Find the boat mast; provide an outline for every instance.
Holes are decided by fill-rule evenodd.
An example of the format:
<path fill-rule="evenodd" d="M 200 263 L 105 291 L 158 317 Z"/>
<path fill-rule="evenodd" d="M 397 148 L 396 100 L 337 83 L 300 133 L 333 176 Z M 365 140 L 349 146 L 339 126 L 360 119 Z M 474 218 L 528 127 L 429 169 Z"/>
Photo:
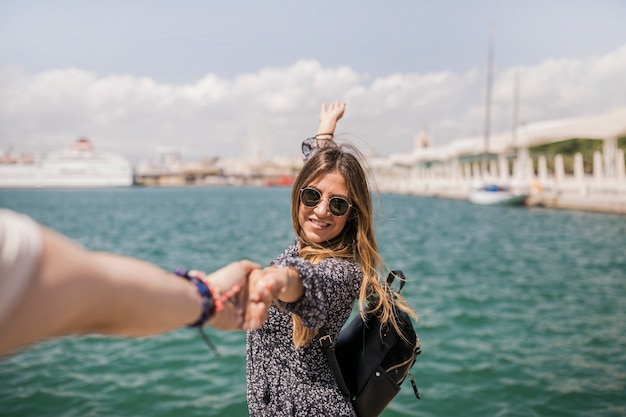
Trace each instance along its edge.
<path fill-rule="evenodd" d="M 515 75 L 514 86 L 513 108 L 512 131 L 512 135 L 513 147 L 516 152 L 517 148 L 517 142 L 518 128 L 519 120 L 518 122 L 519 114 L 519 80 L 520 76 L 519 75 L 519 71 L 516 71 Z"/>
<path fill-rule="evenodd" d="M 484 174 L 488 172 L 488 165 L 489 143 L 490 138 L 491 98 L 492 93 L 493 59 L 493 39 L 492 30 L 490 30 L 489 35 L 487 70 L 486 91 L 485 116 L 484 136 L 484 140 L 483 169 Z"/>

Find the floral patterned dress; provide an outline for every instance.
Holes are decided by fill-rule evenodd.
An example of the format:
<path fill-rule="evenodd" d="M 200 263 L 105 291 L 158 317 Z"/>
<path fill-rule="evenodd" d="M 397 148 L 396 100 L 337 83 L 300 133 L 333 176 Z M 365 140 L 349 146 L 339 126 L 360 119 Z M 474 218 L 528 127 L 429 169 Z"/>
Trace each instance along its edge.
<path fill-rule="evenodd" d="M 249 415 L 278 417 L 287 416 L 355 416 L 354 411 L 349 399 L 342 394 L 338 387 L 323 350 L 316 338 L 296 350 L 292 340 L 292 313 L 298 315 L 307 328 L 316 329 L 324 327 L 334 340 L 349 317 L 363 278 L 361 266 L 354 260 L 342 258 L 328 258 L 317 264 L 313 264 L 299 257 L 297 243 L 294 243 L 272 262 L 273 265 L 291 266 L 297 269 L 304 287 L 304 292 L 301 298 L 294 303 L 277 302 L 269 309 L 269 318 L 260 329 L 247 332 L 247 395 Z M 303 148 L 306 157 L 310 149 Z"/>

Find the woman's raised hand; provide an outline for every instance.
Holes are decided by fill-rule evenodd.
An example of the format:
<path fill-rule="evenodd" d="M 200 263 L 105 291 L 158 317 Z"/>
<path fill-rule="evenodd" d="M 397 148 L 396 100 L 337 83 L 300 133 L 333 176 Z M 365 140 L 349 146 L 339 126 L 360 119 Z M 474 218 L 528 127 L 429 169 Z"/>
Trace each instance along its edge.
<path fill-rule="evenodd" d="M 322 104 L 319 116 L 319 125 L 317 133 L 318 135 L 329 134 L 333 134 L 337 123 L 341 119 L 344 114 L 346 105 L 344 103 L 337 101 L 328 104 L 324 103 Z"/>

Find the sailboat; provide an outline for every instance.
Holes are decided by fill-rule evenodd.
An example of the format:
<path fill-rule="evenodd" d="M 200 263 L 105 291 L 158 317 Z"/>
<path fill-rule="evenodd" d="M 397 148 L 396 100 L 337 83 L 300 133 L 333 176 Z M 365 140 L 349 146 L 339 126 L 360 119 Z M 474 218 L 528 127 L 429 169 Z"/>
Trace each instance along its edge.
<path fill-rule="evenodd" d="M 470 191 L 468 199 L 472 203 L 480 205 L 523 205 L 528 197 L 528 194 L 513 190 L 509 185 L 505 185 L 493 183 L 483 183 L 483 185 Z M 487 74 L 487 89 L 485 111 L 485 144 L 482 167 L 483 171 L 483 175 L 487 173 L 488 164 L 490 127 L 490 118 L 491 98 L 493 63 L 493 45 L 492 36 L 490 32 Z M 517 127 L 517 79 L 516 84 L 513 133 L 515 134 Z"/>
<path fill-rule="evenodd" d="M 528 195 L 524 193 L 515 193 L 510 187 L 495 185 L 497 184 L 490 184 L 471 191 L 469 197 L 469 201 L 475 204 L 482 205 L 524 205 Z"/>

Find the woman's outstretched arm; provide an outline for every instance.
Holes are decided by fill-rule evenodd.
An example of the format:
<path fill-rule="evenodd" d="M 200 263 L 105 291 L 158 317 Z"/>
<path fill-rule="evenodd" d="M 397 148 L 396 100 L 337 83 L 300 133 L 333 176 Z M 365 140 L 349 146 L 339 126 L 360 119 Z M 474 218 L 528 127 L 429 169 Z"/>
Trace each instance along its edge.
<path fill-rule="evenodd" d="M 4 354 L 42 339 L 72 334 L 98 333 L 108 335 L 133 336 L 143 336 L 161 333 L 196 322 L 203 312 L 203 300 L 196 286 L 191 282 L 168 272 L 152 264 L 134 258 L 86 250 L 64 236 L 43 226 L 39 226 L 42 246 L 38 264 L 27 286 L 9 313 L 0 323 L 0 355 Z M 223 309 L 212 317 L 206 324 L 222 329 L 239 329 L 243 327 L 246 312 L 248 275 L 260 266 L 248 261 L 239 261 L 204 277 L 217 296 L 237 286 L 243 290 L 238 303 L 226 302 Z M 247 314 L 257 314 L 261 321 L 264 317 L 264 306 L 258 304 Z M 2 280 L 11 279 L 11 276 L 3 276 Z"/>

